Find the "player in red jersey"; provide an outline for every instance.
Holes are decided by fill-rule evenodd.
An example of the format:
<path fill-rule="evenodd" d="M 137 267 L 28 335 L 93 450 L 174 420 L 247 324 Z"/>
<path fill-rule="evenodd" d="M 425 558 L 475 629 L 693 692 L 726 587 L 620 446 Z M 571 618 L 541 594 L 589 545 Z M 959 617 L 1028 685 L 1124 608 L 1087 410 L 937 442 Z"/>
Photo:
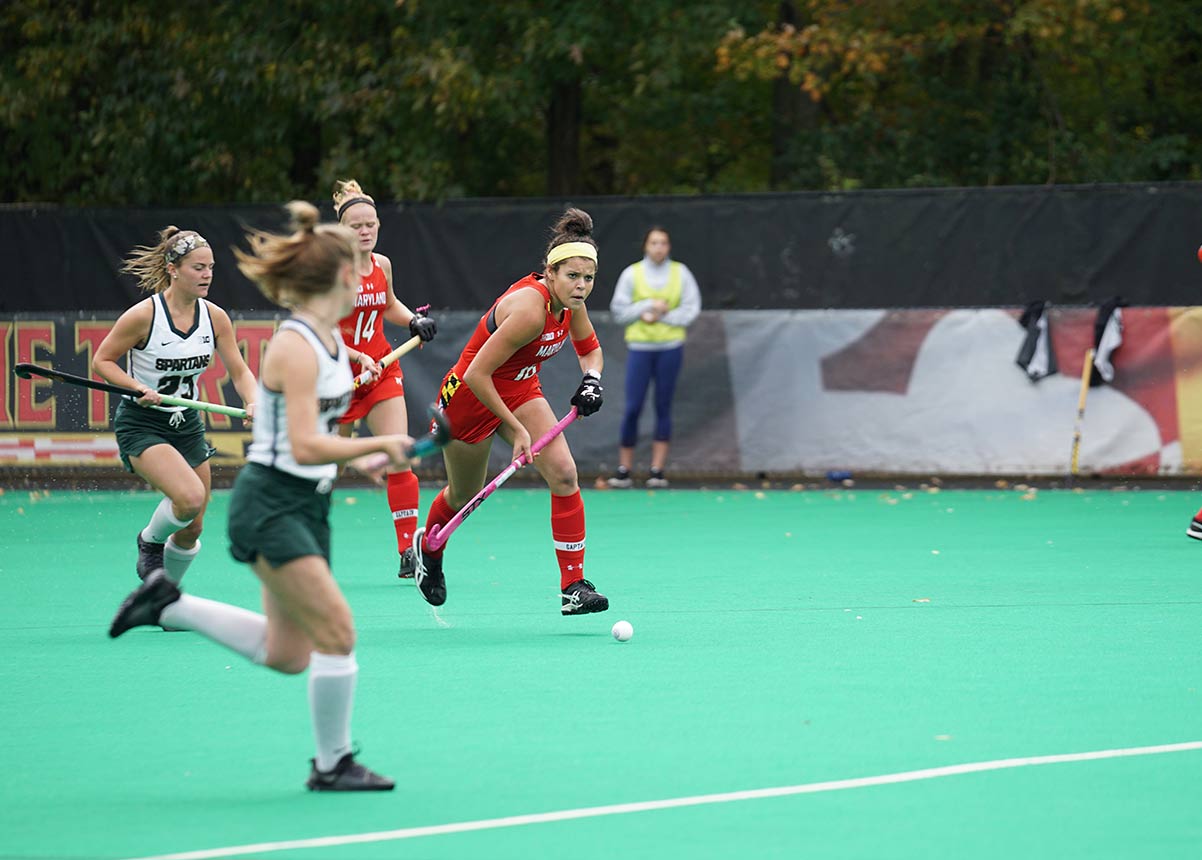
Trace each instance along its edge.
<path fill-rule="evenodd" d="M 391 261 L 384 255 L 374 253 L 379 231 L 379 220 L 374 200 L 353 180 L 338 181 L 333 196 L 333 203 L 339 222 L 355 232 L 365 259 L 354 310 L 339 323 L 356 375 L 369 370 L 376 378 L 354 390 L 350 407 L 340 421 L 341 435 L 350 436 L 357 421 L 365 419 L 371 433 L 375 436 L 407 433 L 408 422 L 401 368 L 396 362 L 381 370 L 377 363 L 392 350 L 383 332 L 384 320 L 407 328 L 424 342 L 432 340 L 437 331 L 435 321 L 421 312 L 414 312 L 395 297 Z M 408 466 L 387 474 L 386 495 L 395 531 L 400 562 L 398 575 L 403 579 L 413 577 L 414 564 L 411 546 L 417 523 L 419 504 L 419 481 Z"/>
<path fill-rule="evenodd" d="M 595 413 L 602 405 L 601 374 L 604 356 L 584 304 L 592 290 L 598 264 L 591 217 L 581 210 L 568 208 L 555 225 L 543 272 L 527 275 L 504 292 L 482 318 L 453 368 L 445 375 L 438 399 L 455 437 L 443 451 L 449 483 L 434 499 L 425 523 L 414 538 L 417 585 L 425 601 L 437 607 L 447 599 L 442 564 L 443 547 L 434 552 L 423 542 L 424 533 L 435 525 L 444 526 L 484 486 L 493 434 L 512 444 L 514 459 L 531 453 L 532 439 L 543 436 L 558 420 L 543 394 L 538 373 L 542 362 L 562 349 L 570 337 L 585 376 L 570 402 L 582 417 Z M 556 436 L 532 461 L 551 491 L 551 529 L 561 576 L 561 613 L 568 616 L 605 611 L 609 603 L 584 576 L 585 518 L 575 463 L 564 436 Z"/>

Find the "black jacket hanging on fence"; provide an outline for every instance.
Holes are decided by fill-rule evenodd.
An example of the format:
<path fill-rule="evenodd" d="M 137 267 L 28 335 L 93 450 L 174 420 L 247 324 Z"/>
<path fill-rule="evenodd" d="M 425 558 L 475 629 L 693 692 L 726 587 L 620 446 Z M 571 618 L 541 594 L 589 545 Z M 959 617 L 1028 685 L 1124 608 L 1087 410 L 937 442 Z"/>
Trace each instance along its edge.
<path fill-rule="evenodd" d="M 1049 312 L 1051 307 L 1048 302 L 1040 300 L 1029 303 L 1017 322 L 1027 331 L 1015 362 L 1025 371 L 1029 379 L 1034 382 L 1058 372 L 1051 336 Z"/>
<path fill-rule="evenodd" d="M 1128 305 L 1121 297 L 1115 297 L 1103 303 L 1099 308 L 1094 326 L 1094 346 L 1095 352 L 1090 381 L 1090 386 L 1096 386 L 1113 381 L 1115 371 L 1110 357 L 1121 345 L 1123 337 L 1123 329 L 1121 308 Z"/>

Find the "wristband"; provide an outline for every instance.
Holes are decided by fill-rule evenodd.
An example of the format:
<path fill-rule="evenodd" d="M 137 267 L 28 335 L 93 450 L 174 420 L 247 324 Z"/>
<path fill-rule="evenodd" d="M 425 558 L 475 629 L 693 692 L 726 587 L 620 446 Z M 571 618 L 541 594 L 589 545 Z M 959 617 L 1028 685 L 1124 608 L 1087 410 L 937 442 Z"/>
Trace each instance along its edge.
<path fill-rule="evenodd" d="M 591 335 L 581 340 L 573 340 L 573 345 L 578 355 L 583 356 L 601 347 L 595 331 Z"/>

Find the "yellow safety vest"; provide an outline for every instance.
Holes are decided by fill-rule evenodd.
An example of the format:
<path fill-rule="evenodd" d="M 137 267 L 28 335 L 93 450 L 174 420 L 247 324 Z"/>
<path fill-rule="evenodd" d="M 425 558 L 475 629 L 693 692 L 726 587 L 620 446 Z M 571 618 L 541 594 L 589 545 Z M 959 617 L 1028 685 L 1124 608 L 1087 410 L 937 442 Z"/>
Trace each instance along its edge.
<path fill-rule="evenodd" d="M 670 263 L 668 280 L 663 289 L 652 289 L 648 284 L 642 262 L 634 264 L 632 272 L 633 281 L 632 302 L 636 303 L 645 299 L 656 298 L 661 299 L 667 303 L 669 310 L 677 308 L 681 304 L 682 284 L 682 264 L 674 261 Z M 657 343 L 685 341 L 686 327 L 667 324 L 661 321 L 649 323 L 639 319 L 626 327 L 625 340 L 629 343 Z"/>

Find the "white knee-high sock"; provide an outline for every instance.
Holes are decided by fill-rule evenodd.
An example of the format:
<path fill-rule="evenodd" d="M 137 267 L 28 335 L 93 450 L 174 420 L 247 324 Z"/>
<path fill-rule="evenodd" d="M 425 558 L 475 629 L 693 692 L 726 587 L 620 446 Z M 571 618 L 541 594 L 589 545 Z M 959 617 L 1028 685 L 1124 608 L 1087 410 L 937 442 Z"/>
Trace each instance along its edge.
<path fill-rule="evenodd" d="M 351 751 L 350 724 L 358 667 L 354 654 L 334 655 L 314 651 L 310 655 L 308 692 L 316 746 L 316 765 L 319 770 L 329 771 L 337 764 L 341 757 Z"/>
<path fill-rule="evenodd" d="M 141 533 L 143 540 L 152 543 L 164 543 L 169 536 L 189 524 L 191 520 L 183 521 L 176 518 L 173 513 L 171 499 L 164 497 L 154 511 L 149 522 Z"/>
<path fill-rule="evenodd" d="M 186 550 L 179 547 L 172 537 L 167 538 L 164 549 L 164 565 L 166 576 L 173 582 L 178 584 L 199 552 L 202 543 L 198 540 L 194 547 Z"/>
<path fill-rule="evenodd" d="M 265 662 L 267 622 L 265 616 L 239 607 L 183 593 L 180 599 L 164 608 L 160 617 L 160 623 L 167 626 L 196 632 L 240 654 L 260 666 Z"/>

